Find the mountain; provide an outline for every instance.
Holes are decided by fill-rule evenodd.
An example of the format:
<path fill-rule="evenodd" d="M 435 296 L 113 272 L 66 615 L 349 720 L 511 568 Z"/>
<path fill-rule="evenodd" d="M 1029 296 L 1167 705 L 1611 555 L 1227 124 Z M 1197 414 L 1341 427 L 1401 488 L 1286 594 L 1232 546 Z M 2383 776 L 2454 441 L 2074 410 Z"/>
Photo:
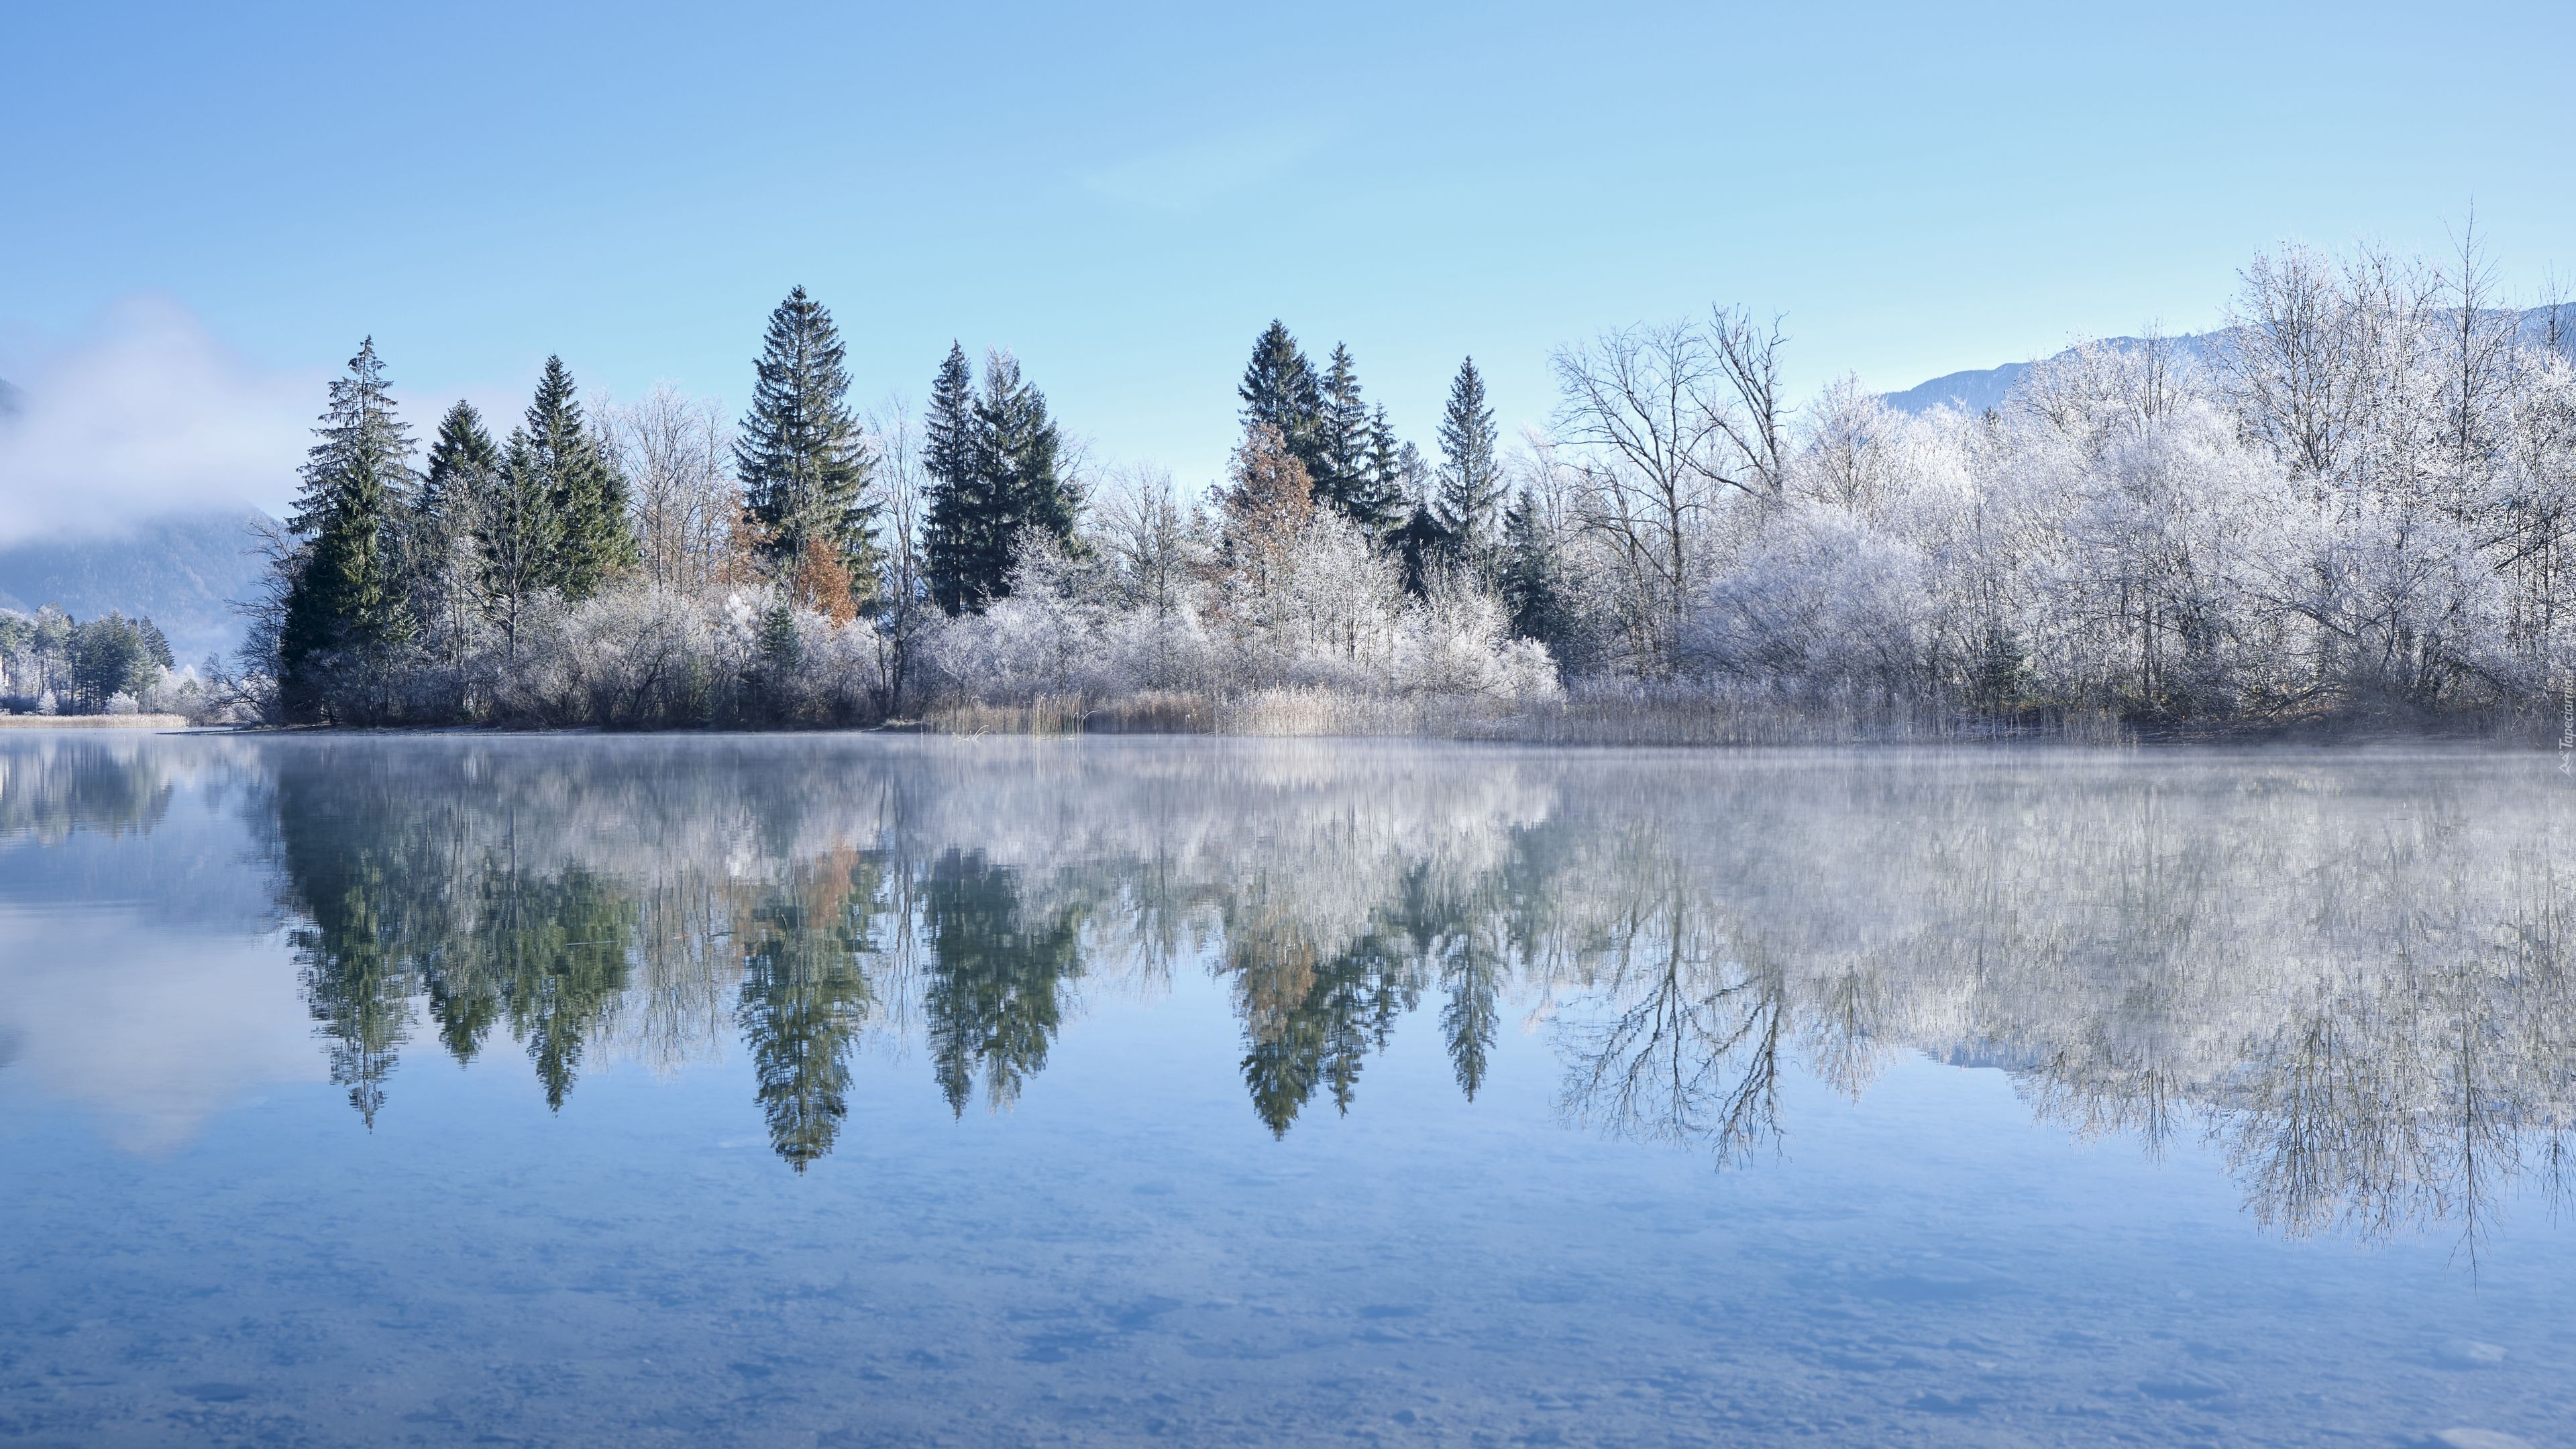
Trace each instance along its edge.
<path fill-rule="evenodd" d="M 2013 385 L 2030 369 L 2030 363 L 2009 363 L 1994 368 L 1956 372 L 1932 379 L 1904 391 L 1882 395 L 1882 400 L 1893 409 L 1912 414 L 1923 414 L 1948 405 L 1974 415 L 2000 406 Z"/>
<path fill-rule="evenodd" d="M 1996 408 L 2035 363 L 2017 362 L 1986 369 L 1957 372 L 1930 380 L 1905 391 L 1883 395 L 1883 402 L 1900 411 L 1919 415 L 1948 404 L 1972 415 Z M 2208 362 L 2216 345 L 2225 337 L 2224 331 L 2167 338 L 2167 342 L 2187 362 Z M 2125 353 L 2146 347 L 2146 339 L 2125 336 L 2100 340 L 2103 347 Z M 2075 349 L 2069 348 L 2047 360 L 2064 356 Z"/>
<path fill-rule="evenodd" d="M 2033 364 L 2018 362 L 1980 370 L 1969 370 L 1943 375 L 1906 390 L 1881 395 L 1889 407 L 1912 414 L 1922 414 L 1947 404 L 1973 414 L 2000 406 L 2009 392 Z M 2524 309 L 2515 315 L 2517 327 L 2526 340 L 2537 342 L 2556 333 L 2563 348 L 2576 344 L 2576 302 Z M 2198 334 L 2186 334 L 2168 339 L 2187 359 L 2206 363 L 2229 334 L 2222 330 Z M 2103 339 L 2104 345 L 2121 352 L 2145 346 L 2144 338 L 2122 337 Z M 2063 357 L 2074 349 L 2065 349 L 2051 357 Z"/>
<path fill-rule="evenodd" d="M 0 379 L 0 418 L 7 418 L 15 416 L 23 409 L 23 391 L 4 379 Z"/>
<path fill-rule="evenodd" d="M 167 637 L 180 664 L 195 664 L 209 653 L 232 654 L 240 645 L 242 620 L 232 611 L 231 602 L 249 597 L 264 567 L 257 551 L 262 515 L 245 508 L 159 515 L 113 535 L 33 540 L 0 547 L 0 607 L 28 613 L 50 604 L 82 620 L 112 611 L 152 618 Z"/>

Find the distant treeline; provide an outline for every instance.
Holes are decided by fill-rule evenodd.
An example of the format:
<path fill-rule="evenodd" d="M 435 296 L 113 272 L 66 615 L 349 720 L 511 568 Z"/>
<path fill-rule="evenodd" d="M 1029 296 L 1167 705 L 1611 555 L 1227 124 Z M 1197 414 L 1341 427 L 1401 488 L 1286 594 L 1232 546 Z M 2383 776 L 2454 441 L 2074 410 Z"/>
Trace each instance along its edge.
<path fill-rule="evenodd" d="M 550 358 L 524 419 L 503 438 L 459 402 L 419 461 L 370 342 L 335 384 L 255 627 L 241 694 L 281 721 L 672 725 L 861 722 L 900 716 L 1197 722 L 1276 717 L 1242 702 L 1296 698 L 1303 718 L 1508 719 L 1625 699 L 2000 722 L 2088 716 L 2230 724 L 2392 709 L 2418 717 L 2536 718 L 2564 661 L 2576 582 L 2576 337 L 2567 308 L 2505 309 L 2473 240 L 2450 265 L 2282 250 L 2249 265 L 2225 329 L 2205 339 L 2088 344 L 2030 369 L 1999 409 L 1903 416 L 1847 380 L 1794 407 L 1781 384 L 1782 329 L 1737 307 L 1674 325 L 1619 329 L 1557 351 L 1555 414 L 1505 447 L 1472 358 L 1455 376 L 1430 458 L 1399 437 L 1340 345 L 1319 368 L 1277 321 L 1259 335 L 1239 386 L 1243 432 L 1225 480 L 1196 498 L 1152 468 L 1101 465 L 1065 433 L 1011 355 L 949 349 L 921 412 L 858 413 L 830 314 L 799 288 L 773 312 L 740 424 L 671 393 L 586 413 L 569 372 Z"/>
<path fill-rule="evenodd" d="M 129 619 L 115 612 L 83 623 L 50 606 L 31 616 L 0 609 L 0 713 L 91 714 L 177 708 L 191 692 L 172 673 L 173 659 L 169 643 L 149 618 Z"/>

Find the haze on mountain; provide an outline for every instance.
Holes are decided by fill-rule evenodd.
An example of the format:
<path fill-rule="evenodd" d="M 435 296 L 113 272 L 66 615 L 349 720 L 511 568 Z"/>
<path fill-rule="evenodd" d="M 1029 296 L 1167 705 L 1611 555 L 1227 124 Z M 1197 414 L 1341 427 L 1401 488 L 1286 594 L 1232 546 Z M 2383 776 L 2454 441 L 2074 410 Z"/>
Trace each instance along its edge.
<path fill-rule="evenodd" d="M 181 664 L 197 664 L 210 654 L 232 655 L 241 645 L 242 621 L 232 604 L 249 596 L 266 564 L 258 551 L 263 515 L 245 506 L 172 512 L 137 521 L 116 534 L 32 540 L 0 547 L 0 608 L 30 614 L 50 605 L 84 621 L 110 612 L 151 618 L 160 627 Z"/>

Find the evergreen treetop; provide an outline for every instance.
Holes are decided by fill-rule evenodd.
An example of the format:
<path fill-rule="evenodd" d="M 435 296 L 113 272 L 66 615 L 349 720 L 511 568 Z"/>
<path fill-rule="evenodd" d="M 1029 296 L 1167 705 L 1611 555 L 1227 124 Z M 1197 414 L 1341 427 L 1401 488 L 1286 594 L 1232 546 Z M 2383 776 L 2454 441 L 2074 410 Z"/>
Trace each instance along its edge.
<path fill-rule="evenodd" d="M 1238 390 L 1243 404 L 1242 417 L 1247 426 L 1266 425 L 1277 430 L 1287 449 L 1312 469 L 1322 411 L 1322 396 L 1315 370 L 1283 323 L 1275 318 L 1258 338 Z"/>
<path fill-rule="evenodd" d="M 545 494 L 553 515 L 554 555 L 541 582 L 571 599 L 585 598 L 636 564 L 638 551 L 629 517 L 627 483 L 607 458 L 578 401 L 578 388 L 559 357 L 549 356 L 514 448 Z"/>
<path fill-rule="evenodd" d="M 463 521 L 459 512 L 481 482 L 498 472 L 502 461 L 501 450 L 489 434 L 476 408 L 461 399 L 445 413 L 426 458 L 426 466 L 416 507 L 418 513 L 436 527 L 454 527 Z"/>
<path fill-rule="evenodd" d="M 1441 524 L 1473 559 L 1490 552 L 1505 491 L 1500 474 L 1497 427 L 1479 374 L 1470 356 L 1455 377 L 1438 434 L 1443 460 L 1439 473 L 1435 510 Z"/>
<path fill-rule="evenodd" d="M 734 455 L 747 509 L 765 531 L 764 551 L 781 572 L 792 571 L 817 550 L 829 556 L 859 591 L 872 594 L 877 571 L 874 525 L 877 507 L 867 494 L 874 466 L 861 425 L 846 401 L 845 351 L 830 313 L 798 285 L 772 313 L 758 360 L 752 405 L 743 420 Z"/>
<path fill-rule="evenodd" d="M 925 535 L 925 574 L 933 600 L 950 615 L 981 605 L 998 578 L 994 533 L 1001 519 L 990 491 L 972 372 L 961 346 L 955 341 L 934 378 L 925 421 L 924 470 L 930 483 Z"/>
<path fill-rule="evenodd" d="M 277 640 L 281 701 L 291 718 L 314 719 L 330 714 L 327 679 L 333 657 L 401 645 L 412 633 L 398 574 L 398 530 L 413 487 L 408 430 L 395 413 L 383 369 L 369 337 L 349 363 L 349 375 L 332 381 L 315 444 L 309 451 L 288 533 L 299 545 L 283 604 Z"/>
<path fill-rule="evenodd" d="M 1043 393 L 1025 379 L 1015 358 L 1005 351 L 988 356 L 983 396 L 978 405 L 986 464 L 994 473 L 993 494 L 1003 502 L 1014 549 L 1021 529 L 1043 529 L 1060 543 L 1071 543 L 1081 501 L 1078 490 L 1062 475 L 1062 436 L 1050 416 Z"/>
<path fill-rule="evenodd" d="M 1062 439 L 1042 395 L 1007 351 L 988 353 L 980 392 L 967 388 L 962 350 L 954 346 L 934 382 L 928 425 L 926 470 L 932 475 L 926 570 L 933 599 L 949 613 L 979 608 L 1007 594 L 1016 554 L 1029 530 L 1040 530 L 1060 544 L 1071 544 L 1083 502 L 1079 486 L 1066 475 Z"/>
<path fill-rule="evenodd" d="M 1578 619 L 1554 541 L 1530 491 L 1525 487 L 1504 517 L 1498 587 L 1515 635 L 1543 643 L 1562 666 L 1579 652 Z"/>
<path fill-rule="evenodd" d="M 1315 460 L 1309 464 L 1318 500 L 1330 504 L 1372 538 L 1383 537 L 1398 521 L 1397 495 L 1382 483 L 1372 466 L 1373 424 L 1348 347 L 1337 343 L 1321 385 Z M 1383 426 L 1382 410 L 1375 426 Z"/>

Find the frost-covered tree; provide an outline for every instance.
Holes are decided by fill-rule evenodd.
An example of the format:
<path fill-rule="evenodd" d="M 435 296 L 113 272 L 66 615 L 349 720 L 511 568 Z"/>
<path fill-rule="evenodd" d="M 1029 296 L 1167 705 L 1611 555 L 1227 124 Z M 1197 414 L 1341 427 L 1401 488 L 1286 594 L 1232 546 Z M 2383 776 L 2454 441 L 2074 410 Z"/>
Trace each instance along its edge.
<path fill-rule="evenodd" d="M 379 692 L 356 680 L 370 673 L 378 656 L 408 642 L 414 633 L 400 574 L 401 534 L 415 481 L 409 465 L 412 444 L 391 400 L 383 368 L 369 337 L 349 363 L 347 375 L 333 381 L 287 529 L 293 548 L 281 562 L 286 571 L 275 641 L 280 701 L 290 719 L 373 718 L 384 706 Z"/>
<path fill-rule="evenodd" d="M 742 507 L 740 491 L 732 475 L 732 442 L 715 403 L 693 400 L 667 386 L 658 386 L 639 403 L 602 410 L 613 465 L 631 484 L 641 575 L 653 587 L 666 590 L 701 590 L 736 581 L 734 543 Z"/>
<path fill-rule="evenodd" d="M 1432 508 L 1463 564 L 1486 574 L 1492 571 L 1506 490 L 1498 453 L 1499 435 L 1481 376 L 1469 356 L 1455 376 L 1437 435 L 1442 456 Z"/>

